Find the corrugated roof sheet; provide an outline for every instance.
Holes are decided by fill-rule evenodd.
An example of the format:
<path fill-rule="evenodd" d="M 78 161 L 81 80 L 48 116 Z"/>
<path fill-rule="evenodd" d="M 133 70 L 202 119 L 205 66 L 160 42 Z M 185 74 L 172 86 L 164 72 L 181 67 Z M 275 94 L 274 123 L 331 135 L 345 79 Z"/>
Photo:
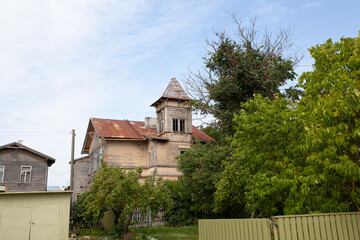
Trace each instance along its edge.
<path fill-rule="evenodd" d="M 93 125 L 97 134 L 101 137 L 107 138 L 122 139 L 133 139 L 144 140 L 148 138 L 152 139 L 165 140 L 169 140 L 163 137 L 158 136 L 155 128 L 145 128 L 145 123 L 140 121 L 117 120 L 93 118 L 90 120 Z M 192 139 L 198 139 L 201 141 L 216 141 L 194 126 L 192 126 Z"/>

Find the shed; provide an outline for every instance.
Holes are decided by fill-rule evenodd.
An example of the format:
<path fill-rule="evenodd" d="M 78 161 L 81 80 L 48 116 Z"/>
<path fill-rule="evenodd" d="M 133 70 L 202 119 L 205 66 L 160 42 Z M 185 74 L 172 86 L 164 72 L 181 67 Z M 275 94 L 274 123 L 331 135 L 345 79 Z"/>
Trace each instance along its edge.
<path fill-rule="evenodd" d="M 32 240 L 63 240 L 68 239 L 69 231 L 69 224 L 71 197 L 72 191 L 59 191 L 57 192 L 16 192 L 0 193 L 0 233 L 1 239 Z"/>

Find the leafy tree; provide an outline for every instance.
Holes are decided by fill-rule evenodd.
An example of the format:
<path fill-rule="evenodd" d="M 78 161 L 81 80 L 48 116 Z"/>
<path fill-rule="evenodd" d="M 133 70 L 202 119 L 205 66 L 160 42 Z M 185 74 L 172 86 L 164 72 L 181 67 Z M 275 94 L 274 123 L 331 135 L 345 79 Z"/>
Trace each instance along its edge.
<path fill-rule="evenodd" d="M 226 133 L 231 135 L 234 133 L 232 120 L 234 113 L 238 113 L 241 108 L 241 104 L 249 99 L 255 94 L 259 94 L 273 99 L 274 94 L 280 92 L 279 87 L 285 84 L 288 79 L 292 80 L 296 77 L 293 67 L 297 59 L 290 57 L 284 57 L 284 53 L 290 46 L 289 39 L 291 34 L 290 31 L 280 30 L 279 34 L 273 39 L 270 32 L 265 31 L 262 41 L 258 41 L 257 32 L 255 25 L 255 20 L 251 22 L 251 27 L 243 27 L 241 23 L 234 17 L 238 27 L 237 34 L 239 38 L 237 41 L 232 39 L 229 35 L 222 33 L 215 34 L 219 38 L 213 42 L 207 41 L 211 49 L 204 61 L 206 74 L 196 73 L 192 72 L 186 81 L 186 88 L 195 100 L 191 101 L 193 108 L 202 114 L 211 114 L 217 119 L 217 123 Z M 297 91 L 288 91 L 293 95 Z"/>
<path fill-rule="evenodd" d="M 178 157 L 178 162 L 179 164 L 178 169 L 184 174 L 178 179 L 181 189 L 183 190 L 182 195 L 186 197 L 190 202 L 188 211 L 196 218 L 209 218 L 218 216 L 213 211 L 215 206 L 213 194 L 216 190 L 216 184 L 222 174 L 224 168 L 223 167 L 222 163 L 231 153 L 231 147 L 218 145 L 215 143 L 209 143 L 205 144 L 197 143 Z"/>
<path fill-rule="evenodd" d="M 194 216 L 190 213 L 191 203 L 191 193 L 190 193 L 180 185 L 179 181 L 165 181 L 165 185 L 170 191 L 170 195 L 169 195 L 172 200 L 171 206 L 166 209 L 164 215 L 165 222 L 167 226 L 186 226 L 194 224 L 195 220 Z"/>
<path fill-rule="evenodd" d="M 338 212 L 359 210 L 360 200 L 360 164 L 359 160 L 360 126 L 359 116 L 360 110 L 360 38 L 343 38 L 340 42 L 334 43 L 329 39 L 325 44 L 315 46 L 309 50 L 311 54 L 315 59 L 314 71 L 303 74 L 299 80 L 300 86 L 304 88 L 304 96 L 296 103 L 276 96 L 274 101 L 257 95 L 250 101 L 242 105 L 243 110 L 234 118 L 236 132 L 232 142 L 234 150 L 232 161 L 227 163 L 222 177 L 218 184 L 215 200 L 218 208 L 239 204 L 244 206 L 249 214 L 268 216 L 276 214 L 292 214 L 322 212 Z"/>
<path fill-rule="evenodd" d="M 108 167 L 104 165 L 95 176 L 89 190 L 86 192 L 85 203 L 85 211 L 83 214 L 84 218 L 91 216 L 99 220 L 103 215 L 105 211 L 110 210 L 115 214 L 114 225 L 126 232 L 130 222 L 132 213 L 138 208 L 143 212 L 151 211 L 154 217 L 162 209 L 169 205 L 170 203 L 167 192 L 160 180 L 155 183 L 155 177 L 150 177 L 146 179 L 144 183 L 140 183 L 141 169 L 125 171 L 118 166 L 114 167 Z"/>
<path fill-rule="evenodd" d="M 306 163 L 308 167 L 304 169 L 303 174 L 309 177 L 307 181 L 300 181 L 292 193 L 291 198 L 286 204 L 288 207 L 287 212 L 291 213 L 316 211 L 327 212 L 334 212 L 356 210 L 360 210 L 360 166 L 359 158 L 360 136 L 360 36 L 356 38 L 343 38 L 338 42 L 327 41 L 323 44 L 311 48 L 310 53 L 315 60 L 314 70 L 303 74 L 299 80 L 300 86 L 305 89 L 305 94 L 299 103 L 297 115 L 301 118 L 306 133 L 304 148 L 309 154 L 306 158 Z M 300 197 L 297 193 L 297 189 L 304 189 L 304 193 Z"/>
<path fill-rule="evenodd" d="M 301 168 L 303 163 L 295 160 L 299 159 L 295 150 L 298 146 L 300 141 L 301 131 L 296 121 L 296 118 L 292 118 L 292 112 L 291 108 L 292 102 L 282 98 L 273 101 L 260 95 L 255 95 L 253 100 L 248 101 L 242 105 L 243 108 L 239 115 L 235 116 L 236 132 L 233 138 L 232 145 L 234 149 L 234 153 L 232 157 L 233 161 L 227 163 L 222 179 L 219 181 L 215 199 L 217 204 L 217 209 L 221 209 L 229 206 L 239 206 L 238 209 L 246 208 L 248 216 L 253 215 L 270 216 L 276 214 L 283 214 L 284 207 L 283 203 L 286 198 L 293 176 L 291 172 L 296 168 Z"/>

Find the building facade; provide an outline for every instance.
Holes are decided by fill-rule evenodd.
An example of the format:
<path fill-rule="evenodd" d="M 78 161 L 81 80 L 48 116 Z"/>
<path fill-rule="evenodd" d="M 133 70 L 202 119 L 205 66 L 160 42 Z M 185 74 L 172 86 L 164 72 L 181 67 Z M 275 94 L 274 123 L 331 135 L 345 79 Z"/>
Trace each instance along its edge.
<path fill-rule="evenodd" d="M 5 186 L 9 192 L 41 191 L 46 191 L 48 175 L 48 169 L 55 161 L 55 159 L 39 152 L 20 143 L 15 142 L 6 145 L 0 146 L 0 185 Z"/>
<path fill-rule="evenodd" d="M 175 78 L 173 78 L 161 97 L 150 106 L 156 108 L 156 118 L 147 117 L 144 122 L 137 121 L 90 118 L 82 150 L 82 154 L 87 154 L 87 157 L 75 160 L 75 170 L 74 189 L 76 194 L 86 190 L 85 183 L 91 182 L 91 178 L 97 171 L 101 165 L 102 160 L 106 162 L 109 166 L 119 166 L 124 169 L 135 169 L 139 167 L 143 169 L 142 177 L 147 177 L 153 174 L 166 180 L 175 180 L 182 174 L 176 169 L 177 165 L 176 157 L 190 147 L 191 142 L 197 140 L 201 142 L 214 141 L 211 137 L 192 125 L 192 113 L 187 104 L 190 99 Z"/>

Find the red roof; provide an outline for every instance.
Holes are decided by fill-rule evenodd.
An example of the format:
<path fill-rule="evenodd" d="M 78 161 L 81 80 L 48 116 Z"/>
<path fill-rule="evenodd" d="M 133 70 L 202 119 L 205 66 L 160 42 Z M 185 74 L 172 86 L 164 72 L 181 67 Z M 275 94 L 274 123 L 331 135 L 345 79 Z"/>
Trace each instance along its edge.
<path fill-rule="evenodd" d="M 89 136 L 94 130 L 98 136 L 108 139 L 121 140 L 141 140 L 145 141 L 148 139 L 153 139 L 165 141 L 168 141 L 168 139 L 161 136 L 158 136 L 155 128 L 145 128 L 145 122 L 136 121 L 122 120 L 107 119 L 91 118 L 89 124 L 82 152 L 87 154 L 86 145 L 90 144 L 90 140 Z M 215 141 L 215 140 L 194 126 L 192 126 L 192 139 L 195 140 L 197 139 L 201 141 Z"/>
<path fill-rule="evenodd" d="M 92 118 L 90 120 L 94 127 L 96 132 L 99 137 L 119 139 L 137 139 L 144 140 L 147 138 L 162 140 L 169 140 L 163 137 L 158 136 L 155 128 L 145 128 L 145 123 L 140 121 L 119 120 L 107 119 Z M 197 139 L 205 141 L 215 141 L 215 140 L 194 126 L 192 126 L 192 137 L 194 140 Z"/>

